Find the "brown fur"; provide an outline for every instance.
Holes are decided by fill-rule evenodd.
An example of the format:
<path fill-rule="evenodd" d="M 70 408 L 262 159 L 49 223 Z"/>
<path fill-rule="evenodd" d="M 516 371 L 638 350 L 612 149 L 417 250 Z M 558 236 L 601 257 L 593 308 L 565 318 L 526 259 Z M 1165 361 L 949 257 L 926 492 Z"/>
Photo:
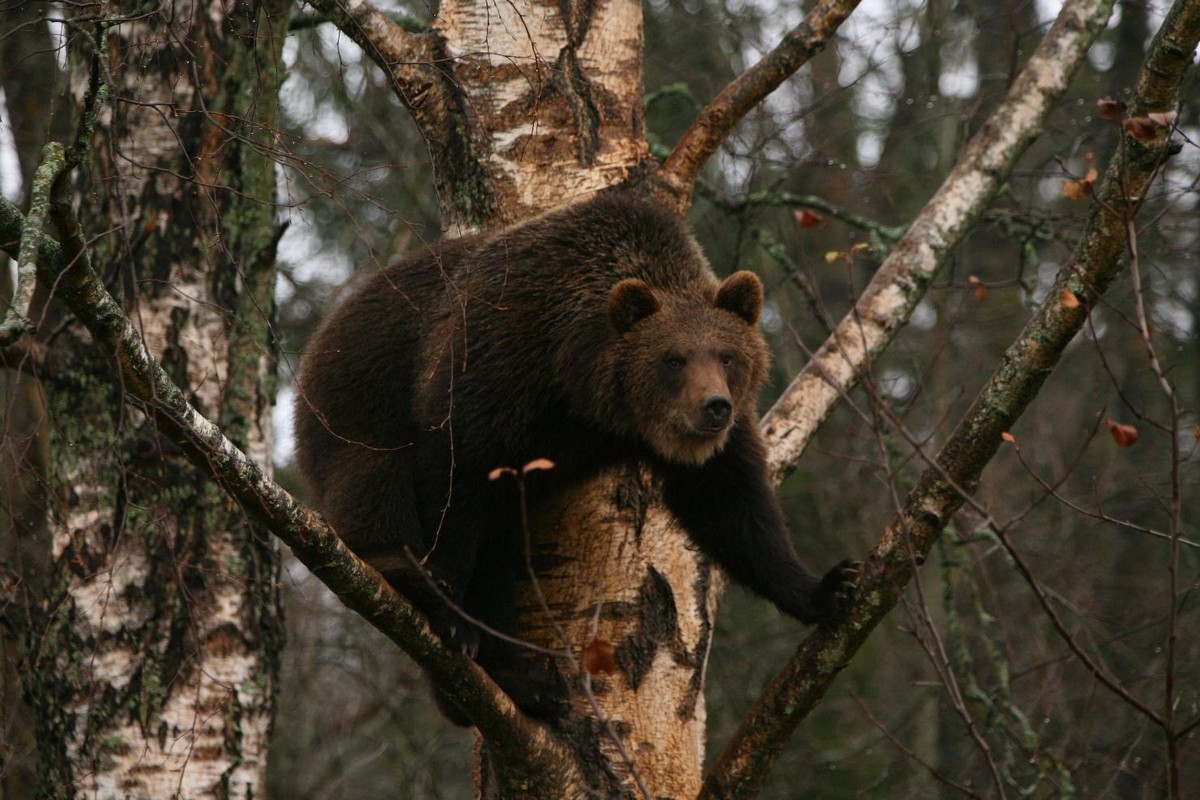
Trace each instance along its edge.
<path fill-rule="evenodd" d="M 763 291 L 757 276 L 742 271 L 719 283 L 685 225 L 665 211 L 616 191 L 501 231 L 434 245 L 368 278 L 324 323 L 305 355 L 296 411 L 299 465 L 321 509 L 341 536 L 423 610 L 441 635 L 472 650 L 494 674 L 503 672 L 503 646 L 479 634 L 444 604 L 444 596 L 495 627 L 511 630 L 522 539 L 512 489 L 486 479 L 491 469 L 548 457 L 558 465 L 534 501 L 617 460 L 647 459 L 662 475 L 665 501 L 698 545 L 743 583 L 803 621 L 817 622 L 837 614 L 850 589 L 854 566 L 843 563 L 820 581 L 797 562 L 767 478 L 755 407 L 768 362 L 767 346 L 757 326 Z M 537 694 L 509 681 L 508 687 L 528 710 L 544 713 Z M 437 590 L 415 565 L 420 559 L 438 586 Z"/>

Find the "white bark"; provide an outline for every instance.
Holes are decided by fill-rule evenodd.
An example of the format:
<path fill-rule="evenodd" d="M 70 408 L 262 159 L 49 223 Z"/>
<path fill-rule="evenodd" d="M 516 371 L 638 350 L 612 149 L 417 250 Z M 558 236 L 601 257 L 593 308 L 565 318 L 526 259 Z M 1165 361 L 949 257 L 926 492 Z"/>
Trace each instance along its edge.
<path fill-rule="evenodd" d="M 608 0 L 595 4 L 533 0 L 511 2 L 450 0 L 441 4 L 434 28 L 444 39 L 456 84 L 465 95 L 464 107 L 470 111 L 472 127 L 502 220 L 511 221 L 578 200 L 602 188 L 621 182 L 649 153 L 642 131 L 642 16 L 638 0 Z"/>
<path fill-rule="evenodd" d="M 116 429 L 101 423 L 109 409 L 94 405 L 73 411 L 88 418 L 92 440 L 60 443 L 56 477 L 66 502 L 54 517 L 53 556 L 66 592 L 54 623 L 61 637 L 52 668 L 70 680 L 60 730 L 68 773 L 54 776 L 62 791 L 92 797 L 262 797 L 273 695 L 273 673 L 261 644 L 267 631 L 246 629 L 263 617 L 262 594 L 250 585 L 263 577 L 246 569 L 246 538 L 252 535 L 240 510 L 175 455 L 153 452 L 162 463 L 145 469 L 129 461 L 129 433 L 158 450 L 156 423 L 129 409 Z M 135 17 L 108 30 L 117 103 L 105 106 L 98 123 L 102 145 L 92 175 L 105 181 L 91 189 L 98 201 L 90 227 L 111 232 L 96 244 L 106 270 L 136 277 L 133 314 L 151 357 L 174 366 L 175 376 L 196 407 L 215 419 L 231 401 L 229 316 L 214 298 L 215 270 L 229 263 L 220 215 L 223 160 L 221 136 L 190 143 L 183 126 L 211 102 L 196 95 L 219 87 L 193 83 L 193 74 L 167 75 L 146 67 L 176 60 L 201 78 L 211 66 L 179 46 L 206 38 L 193 25 L 222 31 L 224 6 L 175 2 L 168 23 L 158 15 Z M 246 446 L 269 471 L 266 415 L 248 414 Z M 75 70 L 77 100 L 89 91 L 86 66 Z M 71 330 L 80 352 L 93 345 L 83 331 Z M 167 274 L 152 274 L 168 259 Z M 165 256 L 154 247 L 178 247 Z"/>
<path fill-rule="evenodd" d="M 1090 0 L 1066 3 L 1052 27 L 988 121 L 965 148 L 957 164 L 874 275 L 852 309 L 765 416 L 761 425 L 770 450 L 769 465 L 779 481 L 793 468 L 814 432 L 843 394 L 851 389 L 903 326 L 946 257 L 970 229 L 1029 144 L 1040 134 L 1047 114 L 1061 96 L 1095 36 L 1097 20 L 1106 20 L 1112 8 L 1112 0 Z"/>

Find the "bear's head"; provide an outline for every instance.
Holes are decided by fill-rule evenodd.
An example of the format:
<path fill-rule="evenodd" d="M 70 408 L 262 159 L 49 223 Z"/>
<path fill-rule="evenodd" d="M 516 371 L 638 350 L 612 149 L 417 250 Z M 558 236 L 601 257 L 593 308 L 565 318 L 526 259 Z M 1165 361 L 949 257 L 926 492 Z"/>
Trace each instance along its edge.
<path fill-rule="evenodd" d="M 755 407 L 768 363 L 768 348 L 758 325 L 763 298 L 762 284 L 755 274 L 740 270 L 713 289 L 692 293 L 656 289 L 641 279 L 625 279 L 613 286 L 608 297 L 608 320 L 614 334 L 622 411 L 627 425 L 665 459 L 682 464 L 701 465 L 723 448 L 735 423 L 742 417 L 755 418 Z"/>

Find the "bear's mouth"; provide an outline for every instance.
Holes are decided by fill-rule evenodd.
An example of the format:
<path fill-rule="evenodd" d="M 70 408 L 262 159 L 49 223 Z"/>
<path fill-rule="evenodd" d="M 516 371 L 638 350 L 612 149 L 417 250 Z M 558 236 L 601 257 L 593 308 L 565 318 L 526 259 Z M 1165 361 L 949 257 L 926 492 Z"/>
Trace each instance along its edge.
<path fill-rule="evenodd" d="M 656 435 L 648 437 L 648 443 L 666 460 L 681 464 L 696 466 L 704 463 L 722 449 L 727 441 L 730 425 L 718 426 L 699 426 L 685 420 L 678 419 L 668 427 L 659 428 Z"/>

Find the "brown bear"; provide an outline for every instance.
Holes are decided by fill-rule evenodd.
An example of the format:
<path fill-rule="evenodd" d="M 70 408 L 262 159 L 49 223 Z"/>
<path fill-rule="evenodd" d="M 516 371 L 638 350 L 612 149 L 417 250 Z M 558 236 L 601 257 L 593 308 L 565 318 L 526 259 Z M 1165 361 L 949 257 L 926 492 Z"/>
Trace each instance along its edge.
<path fill-rule="evenodd" d="M 513 630 L 514 594 L 524 562 L 517 496 L 511 482 L 488 480 L 492 469 L 547 458 L 556 465 L 551 478 L 532 492 L 531 503 L 618 460 L 648 462 L 661 480 L 663 500 L 693 541 L 733 578 L 807 624 L 834 620 L 850 597 L 859 564 L 846 560 L 818 579 L 798 562 L 767 474 L 755 407 L 768 365 L 768 349 L 758 324 L 763 295 L 760 279 L 744 270 L 718 282 L 686 225 L 667 211 L 616 190 L 506 229 L 434 244 L 370 276 L 340 305 L 315 335 L 303 359 L 296 409 L 297 461 L 319 508 L 342 538 L 426 614 L 439 635 L 473 653 L 526 711 L 546 714 L 544 690 L 502 678 L 505 646 L 478 631 L 445 603 L 447 597 L 471 616 L 501 631 Z"/>

